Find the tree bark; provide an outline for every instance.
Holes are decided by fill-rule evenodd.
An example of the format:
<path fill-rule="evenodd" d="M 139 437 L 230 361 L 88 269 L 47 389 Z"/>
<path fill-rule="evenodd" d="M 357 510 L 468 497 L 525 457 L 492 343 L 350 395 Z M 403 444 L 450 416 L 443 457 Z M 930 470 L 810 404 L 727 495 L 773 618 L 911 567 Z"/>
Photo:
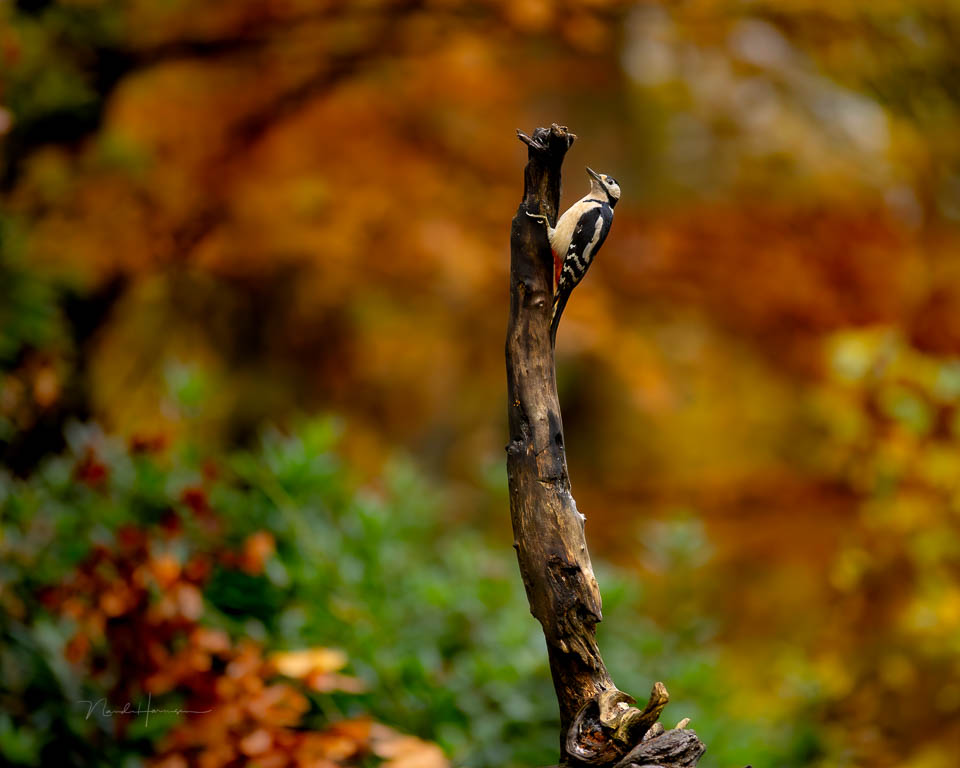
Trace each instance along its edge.
<path fill-rule="evenodd" d="M 550 129 L 538 128 L 531 137 L 518 131 L 519 138 L 528 146 L 523 199 L 512 222 L 511 245 L 510 310 L 506 349 L 510 441 L 507 460 L 514 545 L 532 614 L 540 621 L 546 639 L 552 676 L 559 705 L 561 764 L 606 766 L 659 765 L 665 768 L 693 767 L 705 748 L 692 731 L 663 731 L 643 742 L 670 697 L 662 683 L 655 683 L 647 706 L 641 711 L 634 699 L 616 688 L 606 669 L 596 643 L 595 626 L 602 618 L 600 593 L 586 545 L 584 521 L 571 494 L 565 455 L 562 422 L 556 387 L 554 350 L 550 332 L 553 292 L 553 257 L 544 226 L 526 214 L 544 214 L 554 226 L 558 215 L 562 162 L 576 136 L 555 123 Z M 664 748 L 648 750 L 659 741 Z"/>

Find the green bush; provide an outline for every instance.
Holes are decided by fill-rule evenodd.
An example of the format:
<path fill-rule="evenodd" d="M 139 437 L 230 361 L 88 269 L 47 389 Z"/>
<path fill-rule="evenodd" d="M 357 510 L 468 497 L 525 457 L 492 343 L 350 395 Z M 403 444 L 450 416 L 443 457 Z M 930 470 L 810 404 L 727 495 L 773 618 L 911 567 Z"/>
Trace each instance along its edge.
<path fill-rule="evenodd" d="M 542 766 L 556 762 L 558 738 L 556 706 L 540 627 L 530 615 L 509 540 L 492 544 L 482 530 L 447 515 L 443 502 L 407 464 L 397 463 L 385 473 L 380 487 L 357 489 L 335 452 L 337 430 L 331 420 L 308 423 L 291 435 L 267 432 L 257 450 L 231 455 L 212 465 L 187 448 L 168 456 L 135 455 L 90 428 L 73 428 L 68 454 L 50 461 L 28 481 L 0 480 L 3 618 L 0 687 L 0 752 L 9 763 L 37 766 L 49 739 L 60 739 L 72 765 L 120 765 L 131 756 L 149 754 L 152 735 L 141 730 L 120 744 L 105 727 L 84 720 L 74 703 L 89 686 L 63 658 L 70 624 L 48 613 L 37 598 L 45 586 L 61 583 L 97 542 L 109 544 L 121 525 L 158 526 L 173 509 L 183 522 L 190 545 L 207 551 L 238 550 L 253 531 L 270 531 L 277 547 L 261 575 L 220 566 L 206 583 L 204 620 L 277 650 L 331 645 L 347 651 L 354 673 L 368 684 L 365 695 L 314 694 L 315 708 L 327 718 L 368 713 L 382 721 L 440 743 L 457 766 Z M 798 765 L 811 742 L 798 728 L 779 728 L 774 735 L 725 711 L 725 681 L 708 646 L 708 633 L 700 621 L 664 632 L 642 617 L 643 600 L 635 578 L 609 568 L 599 568 L 607 621 L 601 628 L 600 644 L 619 686 L 641 697 L 655 679 L 663 679 L 679 700 L 668 708 L 667 720 L 690 716 L 709 747 L 705 766 Z M 215 536 L 195 520 L 182 492 L 202 486 L 220 526 Z M 94 485 L 77 482 L 77 467 L 94 451 L 105 477 Z"/>

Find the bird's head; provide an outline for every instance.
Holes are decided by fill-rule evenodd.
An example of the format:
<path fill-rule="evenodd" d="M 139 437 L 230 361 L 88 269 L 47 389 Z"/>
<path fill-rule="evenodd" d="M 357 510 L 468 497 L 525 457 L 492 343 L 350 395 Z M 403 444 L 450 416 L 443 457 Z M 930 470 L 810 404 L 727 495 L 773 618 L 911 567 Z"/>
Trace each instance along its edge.
<path fill-rule="evenodd" d="M 588 167 L 586 170 L 591 179 L 592 191 L 595 194 L 604 194 L 611 207 L 615 206 L 620 198 L 621 192 L 618 182 L 613 178 L 605 174 L 597 173 Z"/>

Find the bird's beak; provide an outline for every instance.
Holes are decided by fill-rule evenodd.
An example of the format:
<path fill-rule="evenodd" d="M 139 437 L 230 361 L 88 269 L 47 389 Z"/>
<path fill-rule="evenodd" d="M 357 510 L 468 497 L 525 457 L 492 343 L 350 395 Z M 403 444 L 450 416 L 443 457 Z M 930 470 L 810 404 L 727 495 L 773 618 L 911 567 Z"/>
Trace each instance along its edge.
<path fill-rule="evenodd" d="M 603 181 L 602 180 L 600 174 L 592 170 L 591 168 L 587 167 L 586 169 L 588 174 L 594 179 L 599 182 Z"/>

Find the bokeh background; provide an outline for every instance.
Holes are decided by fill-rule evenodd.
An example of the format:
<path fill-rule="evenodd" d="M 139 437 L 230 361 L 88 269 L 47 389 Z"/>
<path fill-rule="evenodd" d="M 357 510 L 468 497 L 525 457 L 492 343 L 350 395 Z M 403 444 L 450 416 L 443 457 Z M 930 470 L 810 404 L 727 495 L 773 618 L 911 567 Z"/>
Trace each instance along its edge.
<path fill-rule="evenodd" d="M 565 205 L 587 190 L 586 164 L 616 176 L 624 191 L 610 239 L 565 313 L 556 356 L 571 476 L 605 597 L 601 646 L 619 686 L 641 696 L 660 678 L 674 694 L 666 719 L 689 717 L 710 748 L 702 766 L 955 768 L 960 740 L 960 231 L 960 4 L 946 0 L 624 2 L 620 0 L 6 0 L 0 3 L 0 457 L 0 763 L 17 765 L 308 766 L 537 766 L 556 760 L 556 712 L 540 630 L 527 611 L 511 548 L 506 494 L 504 368 L 509 223 L 519 202 L 525 153 L 513 132 L 560 121 L 581 136 L 566 159 Z M 155 708 L 212 710 L 206 714 L 110 715 L 77 702 L 103 699 L 114 709 L 149 698 Z"/>

